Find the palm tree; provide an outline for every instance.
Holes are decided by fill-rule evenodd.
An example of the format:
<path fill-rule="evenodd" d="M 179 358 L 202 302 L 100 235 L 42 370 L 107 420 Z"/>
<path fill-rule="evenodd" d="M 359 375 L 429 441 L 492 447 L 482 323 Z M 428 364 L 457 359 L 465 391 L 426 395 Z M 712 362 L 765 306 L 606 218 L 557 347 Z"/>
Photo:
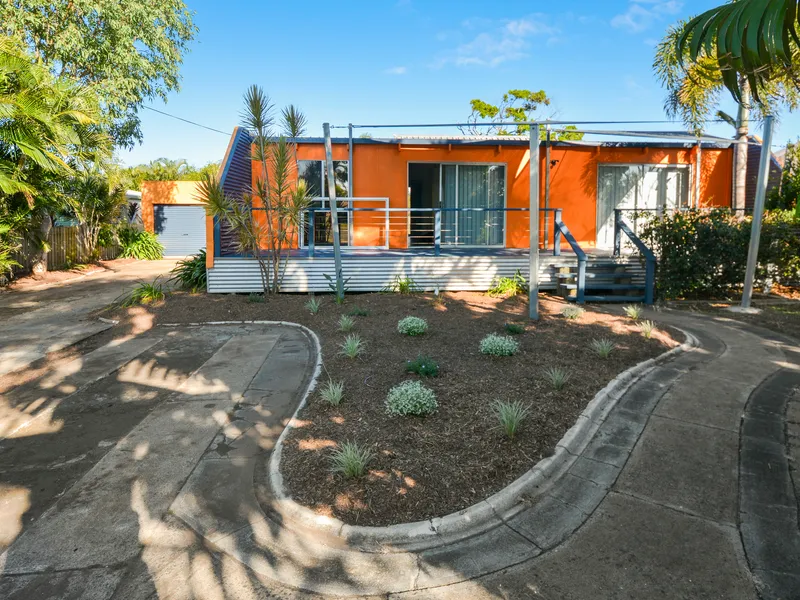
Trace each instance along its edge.
<path fill-rule="evenodd" d="M 124 187 L 120 185 L 112 185 L 108 178 L 99 173 L 85 172 L 72 179 L 67 186 L 67 194 L 69 206 L 81 225 L 81 240 L 85 256 L 93 260 L 97 259 L 99 254 L 98 241 L 102 228 L 119 222 L 124 214 L 123 209 L 128 205 Z"/>
<path fill-rule="evenodd" d="M 702 47 L 698 53 L 692 54 L 691 49 L 681 43 L 691 22 L 682 21 L 670 28 L 657 47 L 654 68 L 657 76 L 667 91 L 665 110 L 669 116 L 680 118 L 686 126 L 699 133 L 708 120 L 715 117 L 724 120 L 734 127 L 736 140 L 734 202 L 735 208 L 744 208 L 749 125 L 752 112 L 757 117 L 766 113 L 774 114 L 782 107 L 794 110 L 800 103 L 800 98 L 793 74 L 788 71 L 775 72 L 770 80 L 762 78 L 755 82 L 756 88 L 752 89 L 747 77 L 740 77 L 739 83 L 738 110 L 735 118 L 718 110 L 722 92 L 725 88 L 725 74 L 713 47 L 709 49 Z M 797 60 L 796 71 L 800 73 L 800 60 Z"/>
<path fill-rule="evenodd" d="M 798 35 L 798 18 L 800 14 L 800 0 L 736 0 L 706 11 L 683 25 L 677 40 L 677 55 L 682 56 L 687 55 L 691 61 L 697 61 L 703 57 L 713 57 L 719 70 L 723 85 L 732 93 L 737 102 L 744 104 L 747 100 L 746 88 L 750 89 L 756 102 L 762 102 L 761 92 L 764 86 L 778 79 L 797 76 L 800 53 L 800 39 Z"/>

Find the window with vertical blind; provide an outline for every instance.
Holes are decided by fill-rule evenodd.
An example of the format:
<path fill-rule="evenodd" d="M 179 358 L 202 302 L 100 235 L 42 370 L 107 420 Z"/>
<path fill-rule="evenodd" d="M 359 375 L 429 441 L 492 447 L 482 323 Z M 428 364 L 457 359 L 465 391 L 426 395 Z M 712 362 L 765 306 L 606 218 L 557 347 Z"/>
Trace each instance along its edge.
<path fill-rule="evenodd" d="M 660 213 L 664 211 L 690 207 L 690 197 L 689 193 L 690 165 L 658 165 L 650 164 L 628 165 L 615 165 L 605 164 L 598 166 L 597 214 L 597 246 L 608 248 L 613 247 L 614 219 L 614 209 L 623 209 L 633 212 L 637 210 Z M 636 219 L 630 219 L 636 229 Z"/>

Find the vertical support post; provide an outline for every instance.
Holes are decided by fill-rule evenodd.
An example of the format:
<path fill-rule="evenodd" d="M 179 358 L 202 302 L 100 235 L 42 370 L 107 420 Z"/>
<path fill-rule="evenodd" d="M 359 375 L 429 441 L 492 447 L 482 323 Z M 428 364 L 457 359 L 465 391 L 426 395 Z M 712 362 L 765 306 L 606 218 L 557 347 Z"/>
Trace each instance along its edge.
<path fill-rule="evenodd" d="M 314 258 L 315 252 L 315 215 L 316 209 L 312 207 L 308 209 L 309 222 L 308 227 L 308 234 L 309 238 L 307 242 L 309 256 Z"/>
<path fill-rule="evenodd" d="M 644 303 L 651 306 L 654 302 L 655 270 L 656 266 L 656 261 L 651 258 L 647 258 L 645 269 L 645 298 Z"/>
<path fill-rule="evenodd" d="M 554 242 L 553 255 L 556 256 L 561 256 L 561 239 L 562 235 L 560 225 L 562 221 L 562 209 L 555 209 L 554 214 L 554 231 L 553 244 Z"/>
<path fill-rule="evenodd" d="M 773 116 L 767 115 L 764 119 L 762 144 L 752 222 L 751 236 L 741 306 L 742 310 L 750 308 L 759 248 L 762 221 L 768 182 L 769 167 L 771 152 L 771 143 L 773 131 Z"/>
<path fill-rule="evenodd" d="M 544 220 L 544 242 L 543 246 L 544 250 L 548 250 L 548 238 L 549 234 L 548 223 L 550 200 L 550 191 L 551 171 L 550 167 L 551 161 L 550 155 L 551 149 L 551 136 L 550 125 L 546 124 L 546 140 L 545 147 L 546 151 L 545 164 L 545 173 Z"/>
<path fill-rule="evenodd" d="M 440 256 L 441 236 L 441 209 L 437 207 L 434 211 L 434 242 L 435 256 Z"/>
<path fill-rule="evenodd" d="M 696 169 L 694 203 L 694 208 L 700 208 L 701 179 L 702 173 L 702 142 L 698 139 L 696 154 Z"/>
<path fill-rule="evenodd" d="M 325 153 L 328 182 L 328 194 L 329 206 L 331 213 L 331 220 L 333 231 L 333 240 L 334 260 L 336 283 L 336 296 L 340 302 L 344 297 L 344 287 L 342 269 L 340 241 L 340 234 L 338 220 L 338 203 L 336 199 L 335 181 L 334 174 L 332 154 L 332 144 L 330 132 L 330 123 L 323 123 Z"/>
<path fill-rule="evenodd" d="M 540 172 L 539 125 L 532 122 L 530 129 L 530 147 L 529 172 L 530 182 L 529 213 L 530 217 L 529 236 L 529 318 L 533 320 L 539 320 L 538 300 L 539 282 L 539 202 L 540 184 L 539 180 Z"/>
<path fill-rule="evenodd" d="M 578 265 L 576 297 L 576 304 L 585 304 L 585 290 L 586 272 L 587 260 L 585 256 L 578 256 Z"/>
<path fill-rule="evenodd" d="M 620 225 L 622 217 L 621 210 L 616 208 L 614 210 L 614 227 L 613 256 L 619 257 L 621 253 L 621 229 Z"/>
<path fill-rule="evenodd" d="M 348 123 L 348 133 L 349 137 L 348 150 L 348 183 L 349 191 L 348 195 L 352 198 L 355 198 L 354 184 L 353 152 L 353 125 Z M 351 217 L 351 224 L 352 222 L 352 215 Z"/>

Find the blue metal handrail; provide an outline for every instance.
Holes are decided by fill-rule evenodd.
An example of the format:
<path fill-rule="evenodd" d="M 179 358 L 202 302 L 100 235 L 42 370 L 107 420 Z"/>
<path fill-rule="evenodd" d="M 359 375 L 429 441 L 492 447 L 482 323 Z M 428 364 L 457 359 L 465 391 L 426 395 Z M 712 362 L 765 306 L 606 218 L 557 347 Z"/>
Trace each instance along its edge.
<path fill-rule="evenodd" d="M 554 222 L 554 256 L 560 256 L 561 252 L 561 240 L 562 234 L 575 254 L 577 258 L 578 271 L 577 276 L 576 303 L 581 304 L 585 304 L 585 292 L 586 270 L 588 261 L 585 253 L 579 245 L 563 221 L 561 209 L 555 209 Z"/>
<path fill-rule="evenodd" d="M 614 222 L 614 256 L 620 256 L 621 250 L 622 233 L 624 233 L 645 258 L 645 304 L 651 305 L 654 303 L 655 273 L 657 262 L 655 254 L 634 232 L 633 230 L 624 219 L 623 214 L 623 209 L 615 209 Z"/>

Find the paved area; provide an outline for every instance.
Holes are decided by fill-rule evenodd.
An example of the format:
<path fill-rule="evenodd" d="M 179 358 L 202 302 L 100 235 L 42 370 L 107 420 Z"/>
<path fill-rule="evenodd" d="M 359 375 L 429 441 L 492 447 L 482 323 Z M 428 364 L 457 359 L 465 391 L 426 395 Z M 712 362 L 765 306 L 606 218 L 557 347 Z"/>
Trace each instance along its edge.
<path fill-rule="evenodd" d="M 114 270 L 102 271 L 77 279 L 45 287 L 20 291 L 13 290 L 0 293 L 0 376 L 25 367 L 48 353 L 62 349 L 84 338 L 104 330 L 111 326 L 94 319 L 87 319 L 88 314 L 109 304 L 131 288 L 140 280 L 151 281 L 159 276 L 166 276 L 176 263 L 172 260 L 138 261 L 119 266 Z"/>
<path fill-rule="evenodd" d="M 15 425 L 0 446 L 0 542 L 7 550 L 0 557 L 0 598 L 192 599 L 311 598 L 325 597 L 302 589 L 362 597 L 446 599 L 533 598 L 555 599 L 616 598 L 800 598 L 800 532 L 797 513 L 796 467 L 800 350 L 792 340 L 729 322 L 661 312 L 654 317 L 688 329 L 699 338 L 700 347 L 653 371 L 624 394 L 599 431 L 563 477 L 533 503 L 479 536 L 434 550 L 364 555 L 287 526 L 270 508 L 270 492 L 265 473 L 267 459 L 312 370 L 313 350 L 302 330 L 254 325 L 159 329 L 94 350 L 75 364 L 14 390 Z"/>

